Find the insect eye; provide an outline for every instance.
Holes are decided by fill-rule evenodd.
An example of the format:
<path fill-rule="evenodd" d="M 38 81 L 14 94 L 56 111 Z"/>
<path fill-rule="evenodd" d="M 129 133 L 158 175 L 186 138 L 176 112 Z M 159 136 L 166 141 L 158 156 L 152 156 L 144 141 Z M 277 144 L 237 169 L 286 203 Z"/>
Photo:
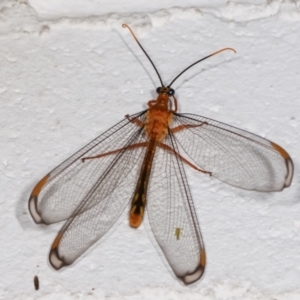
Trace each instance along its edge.
<path fill-rule="evenodd" d="M 173 96 L 175 94 L 175 90 L 171 89 L 170 89 L 168 93 L 169 96 Z"/>
<path fill-rule="evenodd" d="M 161 92 L 161 87 L 158 87 L 156 90 L 156 91 L 159 95 Z"/>

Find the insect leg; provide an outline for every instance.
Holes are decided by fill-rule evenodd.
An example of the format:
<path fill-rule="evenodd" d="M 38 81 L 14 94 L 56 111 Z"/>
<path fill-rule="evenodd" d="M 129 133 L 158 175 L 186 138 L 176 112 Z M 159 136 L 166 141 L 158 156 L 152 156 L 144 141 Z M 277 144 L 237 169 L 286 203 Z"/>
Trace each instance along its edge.
<path fill-rule="evenodd" d="M 203 122 L 202 124 L 198 125 L 186 124 L 188 125 L 181 125 L 171 129 L 172 132 L 175 133 L 184 129 L 191 128 L 200 127 L 204 125 L 206 125 L 209 123 Z"/>
<path fill-rule="evenodd" d="M 207 171 L 200 169 L 183 157 L 173 149 L 169 146 L 167 145 L 162 143 L 158 143 L 158 147 L 159 147 L 168 151 L 172 152 L 174 154 L 185 163 L 196 170 L 205 174 L 209 174 L 211 177 L 212 173 L 212 172 Z M 178 128 L 177 126 L 176 128 Z"/>
<path fill-rule="evenodd" d="M 148 143 L 146 142 L 142 142 L 144 143 L 139 143 L 127 146 L 128 147 L 125 147 L 111 151 L 107 152 L 108 153 L 103 153 L 95 156 L 85 157 L 81 159 L 83 163 L 86 160 L 94 159 L 99 158 L 113 154 L 117 153 L 124 150 L 134 149 L 140 147 L 146 147 Z"/>
<path fill-rule="evenodd" d="M 177 101 L 176 97 L 175 96 L 171 96 L 173 97 L 174 105 L 174 110 L 171 110 L 171 112 L 176 113 L 178 108 Z"/>
<path fill-rule="evenodd" d="M 125 115 L 125 119 L 126 118 L 131 122 L 136 124 L 140 127 L 143 127 L 144 126 L 144 122 L 143 124 L 139 119 L 131 119 L 129 115 L 127 115 L 129 114 Z"/>

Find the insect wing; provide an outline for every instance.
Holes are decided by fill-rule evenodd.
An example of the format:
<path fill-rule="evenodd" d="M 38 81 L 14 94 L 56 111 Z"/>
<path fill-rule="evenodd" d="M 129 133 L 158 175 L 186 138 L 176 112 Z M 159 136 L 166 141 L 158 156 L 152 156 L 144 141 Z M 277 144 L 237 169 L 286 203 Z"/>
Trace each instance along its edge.
<path fill-rule="evenodd" d="M 212 172 L 212 176 L 231 185 L 245 189 L 267 192 L 274 191 L 279 191 L 290 185 L 293 177 L 293 164 L 291 158 L 285 150 L 276 144 L 259 136 L 219 122 L 193 114 L 174 114 L 174 127 L 181 126 L 186 128 L 174 132 L 176 139 L 182 150 L 181 152 L 185 152 L 192 161 L 202 169 L 206 171 Z"/>
<path fill-rule="evenodd" d="M 154 235 L 167 260 L 177 277 L 187 284 L 197 281 L 203 274 L 205 266 L 205 254 L 204 247 L 192 199 L 182 161 L 170 151 L 157 147 L 153 163 L 148 192 L 147 208 L 150 225 Z M 163 142 L 176 151 L 178 151 L 176 142 L 171 132 Z"/>
<path fill-rule="evenodd" d="M 36 186 L 32 192 L 29 201 L 29 210 L 35 222 L 49 224 L 58 222 L 69 218 L 79 205 L 87 196 L 92 189 L 96 187 L 104 173 L 116 163 L 116 158 L 119 154 L 105 156 L 100 159 L 85 160 L 83 163 L 82 158 L 97 155 L 118 149 L 121 149 L 143 138 L 141 134 L 142 128 L 138 128 L 136 124 L 132 123 L 128 119 L 124 119 L 77 152 L 44 177 Z M 103 179 L 102 184 L 107 181 L 107 187 L 102 190 L 101 197 L 105 198 L 112 192 L 114 185 L 126 176 L 125 169 L 127 173 L 131 171 L 123 164 L 119 162 L 120 169 L 118 175 L 116 172 L 108 178 L 115 181 L 113 183 Z M 145 111 L 131 116 L 131 119 L 137 119 L 144 121 L 145 115 Z M 85 210 L 96 204 L 90 199 L 89 203 L 85 204 L 84 208 Z"/>
<path fill-rule="evenodd" d="M 115 135 L 116 142 L 123 138 L 127 140 L 127 143 L 123 143 L 123 150 L 115 152 L 109 155 L 84 161 L 83 165 L 91 165 L 91 167 L 85 167 L 88 172 L 85 177 L 79 179 L 87 182 L 93 180 L 93 185 L 86 190 L 86 194 L 60 231 L 57 236 L 52 245 L 49 256 L 50 262 L 55 269 L 59 269 L 66 265 L 71 264 L 110 229 L 122 213 L 132 197 L 134 189 L 143 160 L 146 149 L 145 147 L 139 147 L 125 148 L 133 144 L 145 142 L 145 137 L 141 128 L 136 125 L 131 123 L 135 129 L 133 134 L 130 124 L 128 128 L 131 133 L 130 138 L 128 143 L 128 136 L 125 131 L 123 136 Z M 103 153 L 103 149 L 98 145 L 99 154 Z M 72 201 L 72 197 L 68 197 L 65 201 Z M 90 170 L 93 170 L 93 176 L 90 176 Z M 110 141 L 115 145 L 113 137 Z M 73 179 L 73 184 L 77 184 L 78 177 L 75 183 Z"/>

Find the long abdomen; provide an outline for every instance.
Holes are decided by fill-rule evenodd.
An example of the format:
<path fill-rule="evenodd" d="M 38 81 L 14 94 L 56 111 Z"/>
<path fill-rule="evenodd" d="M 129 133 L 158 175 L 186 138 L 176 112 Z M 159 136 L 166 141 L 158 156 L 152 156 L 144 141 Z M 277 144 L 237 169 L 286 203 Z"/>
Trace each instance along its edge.
<path fill-rule="evenodd" d="M 145 156 L 138 181 L 136 187 L 133 198 L 131 204 L 129 219 L 130 226 L 135 228 L 139 227 L 142 222 L 145 208 L 146 204 L 147 192 L 148 184 L 154 156 L 156 149 L 156 139 L 151 139 L 147 148 Z"/>

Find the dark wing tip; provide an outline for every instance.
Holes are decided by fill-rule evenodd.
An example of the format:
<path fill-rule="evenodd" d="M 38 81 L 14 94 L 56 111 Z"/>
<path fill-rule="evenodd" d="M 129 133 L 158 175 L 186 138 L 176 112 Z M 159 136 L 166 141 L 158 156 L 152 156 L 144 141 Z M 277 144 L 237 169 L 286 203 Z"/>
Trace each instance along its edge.
<path fill-rule="evenodd" d="M 186 274 L 180 277 L 179 277 L 183 282 L 184 284 L 188 285 L 193 283 L 200 279 L 203 275 L 205 270 L 206 261 L 206 257 L 205 252 L 203 249 L 201 252 L 200 260 L 199 264 L 195 270 L 191 273 Z"/>
<path fill-rule="evenodd" d="M 53 243 L 49 254 L 49 261 L 53 268 L 57 270 L 58 270 L 67 265 L 69 265 L 59 256 L 58 249 L 59 244 L 62 237 L 62 234 L 60 233 L 59 232 Z"/>
<path fill-rule="evenodd" d="M 291 158 L 290 157 L 286 159 L 287 170 L 287 174 L 284 187 L 283 188 L 289 187 L 291 183 L 293 178 L 294 168 L 293 163 Z"/>
<path fill-rule="evenodd" d="M 284 184 L 282 188 L 283 189 L 290 186 L 293 177 L 294 169 L 292 160 L 288 153 L 280 146 L 272 142 L 271 143 L 272 147 L 280 154 L 285 161 L 286 162 L 287 172 Z"/>
<path fill-rule="evenodd" d="M 51 249 L 49 255 L 49 261 L 51 265 L 54 269 L 58 270 L 67 265 L 59 256 L 57 250 L 58 249 Z"/>
<path fill-rule="evenodd" d="M 183 283 L 187 285 L 191 284 L 195 282 L 201 278 L 204 272 L 205 268 L 205 266 L 203 266 L 200 264 L 199 264 L 195 271 L 192 273 L 187 274 L 181 277 L 179 277 L 183 282 Z"/>
<path fill-rule="evenodd" d="M 28 206 L 30 213 L 34 221 L 38 224 L 45 223 L 42 218 L 39 212 L 38 211 L 37 206 L 38 196 L 43 187 L 47 182 L 50 176 L 48 173 L 47 175 L 40 180 L 33 189 L 29 199 Z"/>
<path fill-rule="evenodd" d="M 44 223 L 40 214 L 37 209 L 37 196 L 35 196 L 31 195 L 29 199 L 28 205 L 29 211 L 35 223 L 40 224 Z"/>

